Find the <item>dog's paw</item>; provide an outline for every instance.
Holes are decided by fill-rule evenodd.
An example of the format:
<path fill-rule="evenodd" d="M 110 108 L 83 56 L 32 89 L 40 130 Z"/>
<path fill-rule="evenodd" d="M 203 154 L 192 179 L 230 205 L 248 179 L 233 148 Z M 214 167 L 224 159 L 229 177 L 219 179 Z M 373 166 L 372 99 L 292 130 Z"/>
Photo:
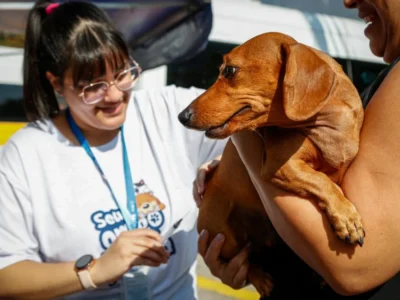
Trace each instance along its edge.
<path fill-rule="evenodd" d="M 345 203 L 341 203 L 341 205 L 335 209 L 330 217 L 331 223 L 336 235 L 347 243 L 353 245 L 357 244 L 363 247 L 365 235 L 365 231 L 362 224 L 361 217 L 352 203 L 347 200 Z"/>

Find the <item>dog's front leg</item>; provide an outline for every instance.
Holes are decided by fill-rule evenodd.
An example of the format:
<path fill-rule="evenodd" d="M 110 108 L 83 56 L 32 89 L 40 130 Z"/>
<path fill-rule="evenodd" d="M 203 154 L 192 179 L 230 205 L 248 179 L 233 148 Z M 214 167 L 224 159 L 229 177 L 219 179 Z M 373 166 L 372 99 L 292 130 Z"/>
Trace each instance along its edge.
<path fill-rule="evenodd" d="M 280 187 L 303 197 L 308 197 L 313 196 L 318 205 L 326 214 L 337 236 L 348 243 L 353 244 L 357 243 L 362 246 L 365 234 L 360 216 L 356 210 L 355 206 L 344 196 L 339 186 L 332 182 L 326 174 L 315 170 L 309 166 L 306 162 L 299 158 L 291 158 L 275 173 L 271 180 L 272 183 Z"/>

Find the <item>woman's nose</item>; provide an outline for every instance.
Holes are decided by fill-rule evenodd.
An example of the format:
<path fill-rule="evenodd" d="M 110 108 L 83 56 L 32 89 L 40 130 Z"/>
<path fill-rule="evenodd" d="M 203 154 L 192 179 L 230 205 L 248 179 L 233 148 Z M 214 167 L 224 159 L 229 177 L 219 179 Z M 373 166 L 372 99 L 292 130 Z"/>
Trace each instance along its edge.
<path fill-rule="evenodd" d="M 124 95 L 122 91 L 119 90 L 115 85 L 116 84 L 111 84 L 108 88 L 105 95 L 104 100 L 107 102 L 115 102 L 120 101 L 123 96 Z"/>

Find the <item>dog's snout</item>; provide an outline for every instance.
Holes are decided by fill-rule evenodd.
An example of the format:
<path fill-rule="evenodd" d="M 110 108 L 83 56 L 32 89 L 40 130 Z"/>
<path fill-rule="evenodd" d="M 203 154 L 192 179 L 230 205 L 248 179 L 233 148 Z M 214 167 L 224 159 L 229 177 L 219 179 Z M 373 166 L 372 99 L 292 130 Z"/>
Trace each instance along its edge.
<path fill-rule="evenodd" d="M 189 107 L 187 108 L 181 112 L 178 116 L 179 121 L 184 125 L 188 125 L 189 124 L 193 114 L 193 110 Z"/>

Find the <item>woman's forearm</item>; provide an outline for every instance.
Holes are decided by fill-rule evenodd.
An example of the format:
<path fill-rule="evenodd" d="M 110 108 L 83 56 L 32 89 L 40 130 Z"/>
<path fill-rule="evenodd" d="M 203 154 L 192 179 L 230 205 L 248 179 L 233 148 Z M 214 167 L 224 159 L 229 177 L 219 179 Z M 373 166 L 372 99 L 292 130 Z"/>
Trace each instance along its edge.
<path fill-rule="evenodd" d="M 263 143 L 257 135 L 246 133 L 246 135 L 235 135 L 234 142 L 242 159 L 246 166 L 272 223 L 283 240 L 309 265 L 321 275 L 336 292 L 346 295 L 357 294 L 371 289 L 387 280 L 398 271 L 398 267 L 387 259 L 387 255 L 391 255 L 392 259 L 400 259 L 400 257 L 393 257 L 397 253 L 391 240 L 397 240 L 393 235 L 395 231 L 388 227 L 383 227 L 387 231 L 382 233 L 382 227 L 374 225 L 380 223 L 383 215 L 389 212 L 382 212 L 382 208 L 372 204 L 377 188 L 372 182 L 368 182 L 368 178 L 361 178 L 361 174 L 369 173 L 364 170 L 360 171 L 360 167 L 355 168 L 349 176 L 353 178 L 359 178 L 357 182 L 352 181 L 352 187 L 347 186 L 346 192 L 349 192 L 352 202 L 356 195 L 365 202 L 361 206 L 359 202 L 355 204 L 363 219 L 363 224 L 367 233 L 366 239 L 363 247 L 348 245 L 336 237 L 325 216 L 310 199 L 303 199 L 292 194 L 285 193 L 264 180 L 261 176 L 261 162 L 263 155 Z"/>
<path fill-rule="evenodd" d="M 350 246 L 342 245 L 333 234 L 330 233 L 332 230 L 329 225 L 316 206 L 310 201 L 305 200 L 287 194 L 283 194 L 279 191 L 265 183 L 259 174 L 251 174 L 252 179 L 259 193 L 268 215 L 272 223 L 282 239 L 287 243 L 290 248 L 312 268 L 316 271 L 339 293 L 345 295 L 351 293 L 348 287 L 344 287 L 336 274 L 340 273 L 338 261 L 342 260 L 346 260 L 346 252 L 349 256 L 354 249 Z"/>
<path fill-rule="evenodd" d="M 0 299 L 52 299 L 83 290 L 79 279 L 75 271 L 73 262 L 63 263 L 39 263 L 31 261 L 22 261 L 0 270 Z"/>
<path fill-rule="evenodd" d="M 287 195 L 276 195 L 273 200 L 265 200 L 267 197 L 262 197 L 264 206 L 275 228 L 281 237 L 294 251 L 301 258 L 312 268 L 321 275 L 334 290 L 340 294 L 345 295 L 350 295 L 362 292 L 367 288 L 360 286 L 355 265 L 351 260 L 355 252 L 363 251 L 360 249 L 356 249 L 352 246 L 346 245 L 335 236 L 327 220 L 313 203 L 310 201 Z M 275 192 L 269 191 L 268 198 Z"/>

